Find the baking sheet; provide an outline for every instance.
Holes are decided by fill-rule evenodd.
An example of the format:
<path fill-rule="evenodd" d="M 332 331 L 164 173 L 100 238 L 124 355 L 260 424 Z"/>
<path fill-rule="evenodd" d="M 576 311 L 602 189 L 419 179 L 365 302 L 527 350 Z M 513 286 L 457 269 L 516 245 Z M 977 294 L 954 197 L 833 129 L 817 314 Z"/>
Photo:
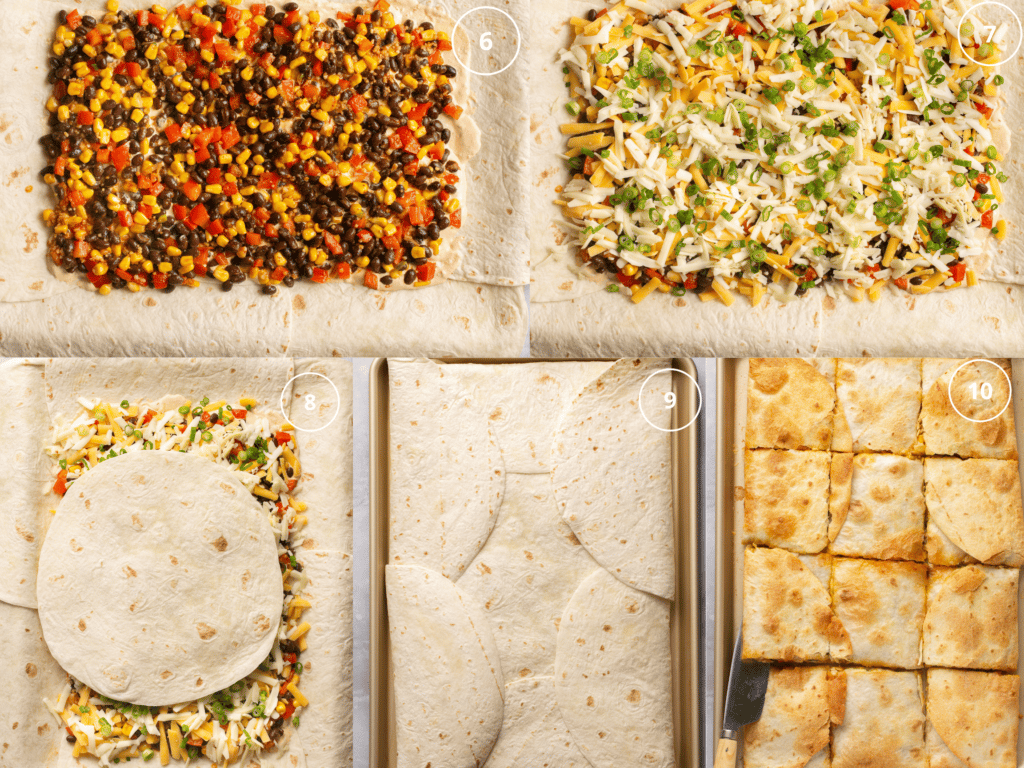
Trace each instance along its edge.
<path fill-rule="evenodd" d="M 307 503 L 312 531 L 296 553 L 312 578 L 306 593 L 313 605 L 306 614 L 313 628 L 308 635 L 308 648 L 303 659 L 308 671 L 302 688 L 312 704 L 302 713 L 303 725 L 295 733 L 307 765 L 329 767 L 352 765 L 352 480 L 352 367 L 350 361 L 330 359 L 300 359 L 265 363 L 250 361 L 194 361 L 168 360 L 124 361 L 48 361 L 58 367 L 74 364 L 76 372 L 88 367 L 82 379 L 91 376 L 97 392 L 110 382 L 102 374 L 111 363 L 128 369 L 141 361 L 147 372 L 145 386 L 181 375 L 184 383 L 191 377 L 201 382 L 205 375 L 230 381 L 241 390 L 243 373 L 258 370 L 286 381 L 293 375 L 310 372 L 326 375 L 335 385 L 340 399 L 338 413 L 330 425 L 318 432 L 297 432 L 295 437 L 303 470 L 302 499 Z M 57 697 L 65 675 L 45 648 L 35 611 L 0 601 L 0 638 L 19 652 L 5 654 L 0 667 L 11 695 L 0 700 L 0 767 L 18 768 L 36 763 L 18 756 L 51 753 L 47 765 L 84 766 L 95 759 L 74 760 L 60 730 L 43 704 L 42 697 Z M 42 372 L 48 360 L 12 360 L 0 365 L 0 379 L 10 375 L 15 366 Z M 315 384 L 302 386 L 303 392 L 334 400 L 334 392 L 328 383 L 318 378 Z M 281 393 L 267 394 L 266 410 L 271 419 Z M 138 381 L 124 380 L 121 385 L 138 387 Z M 50 420 L 45 414 L 41 420 L 48 428 Z M 54 392 L 53 382 L 47 382 L 49 392 Z M 52 462 L 45 458 L 47 473 Z M 95 366 L 99 374 L 88 373 Z M 134 397 L 146 397 L 136 390 Z"/>
<path fill-rule="evenodd" d="M 713 736 L 716 742 L 721 729 L 730 663 L 737 631 L 742 619 L 743 546 L 739 538 L 743 525 L 743 508 L 736 488 L 743 485 L 743 451 L 746 424 L 748 359 L 720 359 L 718 363 L 716 505 L 716 568 L 714 658 L 714 682 L 715 700 Z M 1018 447 L 1024 447 L 1024 360 L 1014 358 L 1011 362 L 1012 372 L 1012 401 Z M 1024 766 L 1024 729 L 1019 730 L 1017 752 L 1018 766 Z M 1024 611 L 1018 611 L 1018 633 L 1024 638 Z M 1018 675 L 1024 675 L 1024 657 L 1018 666 Z M 1017 598 L 1024 601 L 1024 582 Z M 1024 472 L 1024 455 L 1017 461 Z M 738 751 L 742 756 L 742 738 Z"/>
<path fill-rule="evenodd" d="M 676 763 L 680 766 L 696 766 L 701 759 L 698 651 L 701 641 L 698 615 L 697 472 L 696 424 L 672 434 L 675 550 L 677 554 L 676 599 L 672 604 L 670 617 L 673 711 Z M 388 561 L 390 508 L 389 497 L 390 459 L 388 361 L 381 358 L 373 363 L 370 373 L 370 704 L 370 765 L 391 768 L 397 765 L 397 751 L 389 633 L 386 608 L 384 570 Z M 685 386 L 682 375 L 674 374 L 674 387 L 681 407 L 674 410 L 673 426 L 681 426 L 695 414 L 697 405 L 693 387 Z M 513 365 L 542 360 L 454 359 L 440 362 Z M 691 361 L 675 359 L 671 365 L 696 377 L 696 370 Z"/>
<path fill-rule="evenodd" d="M 172 296 L 151 289 L 135 293 L 116 291 L 104 298 L 66 282 L 49 270 L 45 254 L 48 231 L 40 216 L 55 200 L 38 173 L 47 163 L 38 139 L 47 131 L 44 103 L 49 94 L 45 57 L 54 31 L 57 11 L 70 5 L 58 0 L 5 0 L 0 32 L 10 43 L 0 54 L 6 76 L 0 84 L 0 176 L 7 205 L 0 208 L 0 223 L 7 235 L 0 247 L 0 355 L 228 355 L 281 356 L 286 354 L 336 356 L 419 353 L 514 355 L 521 349 L 527 326 L 524 289 L 529 279 L 526 242 L 527 192 L 526 94 L 520 86 L 527 64 L 522 55 L 502 74 L 491 77 L 472 75 L 466 111 L 484 136 L 502 135 L 502 142 L 488 141 L 464 164 L 462 189 L 465 217 L 461 230 L 449 230 L 447 240 L 458 241 L 465 256 L 450 281 L 423 289 L 380 292 L 349 284 L 314 285 L 305 281 L 270 298 L 259 294 L 258 286 L 245 284 L 225 295 L 214 281 L 202 280 L 199 289 L 177 289 Z M 460 26 L 475 40 L 489 30 L 495 54 L 510 47 L 516 36 L 510 25 L 494 24 L 488 15 L 474 14 Z M 425 0 L 423 7 L 442 11 L 455 19 L 475 6 L 467 0 Z M 528 0 L 509 0 L 505 5 L 513 19 L 528 18 Z M 302 7 L 333 10 L 358 5 L 354 1 L 320 0 Z M 121 8 L 149 7 L 151 0 L 123 0 Z M 102 9 L 103 0 L 91 0 L 82 11 Z"/>
<path fill-rule="evenodd" d="M 683 355 L 692 357 L 801 356 L 1024 356 L 1024 207 L 1013 202 L 1024 200 L 1024 137 L 1019 129 L 1021 94 L 1024 90 L 1024 56 L 1017 56 L 1001 68 L 1009 89 L 1006 116 L 1013 140 L 1003 165 L 1010 179 L 1005 186 L 1006 205 L 1012 207 L 1006 241 L 998 246 L 996 263 L 975 288 L 915 296 L 887 287 L 880 302 L 854 302 L 844 295 L 832 299 L 819 289 L 788 305 L 772 304 L 755 308 L 741 295 L 731 308 L 690 294 L 680 298 L 655 293 L 636 306 L 621 293 L 603 290 L 608 280 L 580 267 L 567 237 L 554 223 L 563 216 L 553 201 L 570 176 L 560 156 L 566 145 L 558 126 L 566 121 L 564 84 L 556 53 L 571 42 L 568 17 L 604 7 L 600 0 L 565 0 L 559 3 L 539 3 L 534 9 L 530 46 L 530 132 L 532 193 L 531 260 L 531 347 L 535 355 L 546 357 Z M 679 7 L 673 0 L 654 0 L 656 8 Z"/>

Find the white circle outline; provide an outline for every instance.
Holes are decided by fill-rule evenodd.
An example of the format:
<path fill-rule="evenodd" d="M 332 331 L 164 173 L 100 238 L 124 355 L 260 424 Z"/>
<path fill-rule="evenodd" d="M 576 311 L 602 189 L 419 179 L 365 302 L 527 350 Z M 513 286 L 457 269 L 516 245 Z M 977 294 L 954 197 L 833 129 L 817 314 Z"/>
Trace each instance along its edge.
<path fill-rule="evenodd" d="M 959 416 L 973 423 L 986 423 L 994 420 L 1000 417 L 1006 410 L 1012 401 L 1012 385 L 1009 377 L 1002 367 L 990 360 L 979 358 L 975 358 L 967 361 L 958 366 L 951 377 L 947 389 L 947 393 L 950 403 Z M 993 365 L 1006 379 L 1008 385 L 1009 395 L 1008 399 L 1002 410 L 994 416 L 987 419 L 981 420 L 973 419 L 965 415 L 956 407 L 952 393 L 952 385 L 956 376 L 963 367 L 975 362 L 983 362 Z"/>
<path fill-rule="evenodd" d="M 638 401 L 641 414 L 647 423 L 652 427 L 660 431 L 671 433 L 677 432 L 687 428 L 695 422 L 701 411 L 703 406 L 703 396 L 699 384 L 695 378 L 685 371 L 673 368 L 668 368 L 656 371 L 646 377 L 641 386 Z M 697 408 L 694 415 L 688 423 L 674 429 L 664 429 L 652 423 L 644 411 L 643 402 L 643 391 L 652 377 L 666 372 L 678 372 L 690 379 L 693 383 L 698 395 L 699 400 Z"/>
<path fill-rule="evenodd" d="M 452 31 L 452 52 L 459 64 L 471 73 L 483 76 L 490 76 L 499 74 L 509 68 L 518 57 L 520 52 L 522 35 L 513 17 L 508 13 L 502 9 L 490 6 L 477 6 L 463 13 L 456 22 Z M 516 38 L 517 42 L 515 55 L 504 67 L 494 72 L 483 72 L 472 69 L 459 58 L 456 45 L 455 44 L 456 32 L 463 19 L 471 13 L 483 10 L 490 10 L 495 11 L 504 15 L 511 21 L 516 32 Z"/>
<path fill-rule="evenodd" d="M 1024 26 L 1014 10 L 1007 5 L 997 0 L 986 0 L 973 6 L 964 13 L 957 28 L 957 40 L 959 41 L 961 36 L 962 25 L 973 12 L 986 5 L 994 5 L 1004 8 L 1009 11 L 1016 21 L 1021 31 L 1016 49 L 1003 60 L 995 64 L 983 64 L 975 59 L 964 50 L 963 53 L 971 62 L 980 66 L 1001 66 L 1012 60 L 1019 50 L 1024 39 Z"/>
<path fill-rule="evenodd" d="M 337 417 L 340 412 L 340 394 L 336 386 L 330 378 L 323 374 L 316 372 L 308 371 L 293 376 L 286 384 L 280 396 L 280 409 L 285 421 L 299 431 L 308 432 L 318 432 L 328 427 Z M 324 379 L 331 385 L 335 392 L 337 399 L 336 413 L 326 424 L 319 428 L 315 429 L 306 429 L 296 426 L 292 420 L 284 411 L 284 404 L 285 394 L 289 385 L 298 378 L 307 375 L 311 375 L 318 376 Z"/>

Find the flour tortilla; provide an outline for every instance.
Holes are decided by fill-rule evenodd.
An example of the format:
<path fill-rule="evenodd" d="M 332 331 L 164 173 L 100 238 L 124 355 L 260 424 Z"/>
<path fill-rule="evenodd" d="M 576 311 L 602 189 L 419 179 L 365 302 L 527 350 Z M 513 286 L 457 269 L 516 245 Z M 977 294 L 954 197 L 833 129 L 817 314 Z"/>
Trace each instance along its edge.
<path fill-rule="evenodd" d="M 510 475 L 506 493 L 495 528 L 486 544 L 460 579 L 459 586 L 481 606 L 490 623 L 501 656 L 503 669 L 510 678 L 553 674 L 558 626 L 567 603 L 582 580 L 599 567 L 557 511 L 549 475 Z"/>
<path fill-rule="evenodd" d="M 505 684 L 505 719 L 499 739 L 484 768 L 516 768 L 524 763 L 539 768 L 587 768 L 590 764 L 580 751 L 565 725 L 555 699 L 554 677 L 548 676 L 530 676 Z"/>
<path fill-rule="evenodd" d="M 770 669 L 764 707 L 759 719 L 745 727 L 743 733 L 743 768 L 803 768 L 823 759 L 827 766 L 830 727 L 828 667 L 788 667 L 774 666 Z"/>
<path fill-rule="evenodd" d="M 37 612 L 27 608 L 0 603 L 0 642 L 5 650 L 0 657 L 0 672 L 6 682 L 5 696 L 0 697 L 0 765 L 4 768 L 21 768 L 25 766 L 53 766 L 60 742 L 65 742 L 66 732 L 58 726 L 43 700 L 43 695 L 55 700 L 67 676 L 50 654 L 43 639 Z"/>
<path fill-rule="evenodd" d="M 611 361 L 555 363 L 540 362 L 505 365 L 453 364 L 444 366 L 443 374 L 450 387 L 456 387 L 472 398 L 476 408 L 485 413 L 501 452 L 507 473 L 548 473 L 551 468 L 551 443 L 560 418 L 583 387 L 611 366 Z"/>
<path fill-rule="evenodd" d="M 1020 680 L 1018 676 L 964 670 L 930 669 L 927 673 L 927 702 L 928 724 L 926 740 L 931 768 L 1015 768 L 1017 764 L 1017 746 Z"/>
<path fill-rule="evenodd" d="M 147 706 L 170 705 L 211 694 L 246 676 L 268 656 L 277 634 L 283 597 L 275 538 L 262 508 L 231 471 L 204 458 L 173 452 L 135 452 L 106 461 L 83 475 L 62 499 L 41 550 L 37 585 L 40 619 L 49 649 L 65 670 L 109 698 Z"/>
<path fill-rule="evenodd" d="M 334 768 L 352 764 L 351 704 L 352 588 L 351 553 L 352 537 L 350 448 L 352 444 L 351 395 L 351 363 L 339 360 L 304 360 L 295 362 L 295 372 L 313 370 L 327 375 L 338 388 L 342 408 L 333 424 L 319 433 L 296 432 L 298 455 L 304 469 L 298 497 L 308 502 L 308 525 L 297 540 L 296 556 L 310 580 L 304 595 L 313 605 L 305 614 L 313 626 L 307 636 L 302 689 L 311 702 L 302 712 L 302 728 L 285 730 L 286 743 L 274 752 L 242 764 L 243 768 L 305 768 Z M 189 386 L 189 377 L 236 400 L 240 392 L 277 399 L 293 369 L 289 361 L 143 361 L 141 370 L 130 370 L 137 361 L 101 361 L 99 366 L 122 366 L 119 375 L 135 389 L 125 396 L 161 398 L 168 391 L 153 382 L 177 381 L 179 386 Z M 30 648 L 9 659 L 13 663 L 32 659 L 40 673 L 35 679 L 3 670 L 8 684 L 8 699 L 19 713 L 38 711 L 42 696 L 56 698 L 65 675 L 46 649 L 35 618 L 35 640 L 42 653 Z M 17 759 L 18 750 L 34 749 L 21 732 L 20 742 L 0 735 L 0 744 L 9 743 L 7 755 L 16 755 L 12 767 L 46 764 L 55 768 L 85 768 L 96 763 L 92 757 L 74 758 L 48 712 L 38 720 L 38 726 L 48 728 L 46 749 L 60 749 L 55 760 Z M 72 410 L 79 394 L 63 381 L 70 373 L 62 359 L 47 371 L 47 386 L 60 394 L 58 407 Z M 42 385 L 36 402 L 17 412 L 32 426 L 38 426 L 45 433 L 50 429 Z M 0 638 L 6 647 L 15 647 L 4 638 L 3 631 L 17 623 L 7 612 L 23 610 L 0 604 Z M 19 435 L 23 444 L 41 452 L 43 438 L 29 440 L 29 431 Z M 104 382 L 102 371 L 76 380 Z M 249 388 L 259 370 L 264 371 L 265 383 Z M 57 499 L 51 495 L 52 504 L 42 506 L 48 521 Z M 52 486 L 49 460 L 44 460 L 47 474 L 46 491 Z M 5 368 L 0 375 L 0 386 L 13 380 Z M 55 683 L 43 676 L 44 663 L 49 665 Z M 203 768 L 214 765 L 202 757 L 195 764 Z M 73 370 L 92 371 L 88 361 Z M 44 361 L 31 361 L 42 373 Z M 191 372 L 190 376 L 179 376 L 180 368 Z M 0 766 L 8 766 L 0 752 Z M 323 382 L 325 397 L 330 386 Z M 315 383 L 309 391 L 319 392 Z"/>
<path fill-rule="evenodd" d="M 829 382 L 823 374 L 806 361 L 798 359 L 751 359 L 749 365 L 747 405 L 746 447 L 751 448 L 765 448 L 827 450 L 832 445 L 834 413 L 836 400 L 834 384 Z"/>
<path fill-rule="evenodd" d="M 624 583 L 670 600 L 674 597 L 675 575 L 672 516 L 671 449 L 668 431 L 672 412 L 664 406 L 664 396 L 672 382 L 667 373 L 647 381 L 649 376 L 672 366 L 665 360 L 619 360 L 583 390 L 563 418 L 553 448 L 553 481 L 555 498 L 568 525 L 596 560 Z M 647 419 L 640 411 L 641 395 L 647 408 Z"/>
<path fill-rule="evenodd" d="M 501 452 L 486 419 L 470 394 L 459 388 L 457 380 L 446 380 L 443 366 L 429 362 L 394 362 L 389 365 L 391 414 L 390 438 L 391 474 L 391 524 L 390 561 L 400 565 L 419 563 L 453 580 L 458 579 L 486 541 L 496 521 L 505 486 L 505 474 Z"/>
<path fill-rule="evenodd" d="M 53 484 L 48 461 L 41 449 L 51 426 L 45 416 L 45 393 L 42 364 L 30 361 L 16 361 L 0 367 L 0 465 L 6 469 L 0 476 L 0 494 L 5 500 L 6 513 L 0 516 L 0 601 L 31 608 L 36 607 L 35 588 L 36 564 L 45 529 L 51 516 L 46 498 Z"/>
<path fill-rule="evenodd" d="M 399 768 L 469 768 L 485 764 L 502 728 L 504 683 L 497 648 L 478 605 L 441 574 L 420 566 L 387 565 L 385 569 L 394 688 Z"/>
<path fill-rule="evenodd" d="M 517 354 L 527 329 L 522 286 L 529 280 L 526 241 L 526 94 L 519 86 L 528 64 L 522 56 L 499 77 L 474 77 L 469 35 L 480 36 L 473 24 L 488 24 L 496 53 L 509 48 L 515 35 L 482 17 L 466 19 L 455 39 L 462 64 L 448 54 L 461 73 L 454 81 L 456 100 L 467 110 L 459 121 L 446 120 L 454 134 L 451 149 L 461 163 L 459 194 L 464 210 L 463 228 L 447 230 L 436 285 L 423 290 L 407 290 L 401 281 L 391 291 L 370 291 L 361 285 L 307 286 L 281 290 L 275 299 L 259 295 L 259 286 L 238 286 L 226 295 L 211 280 L 192 290 L 178 289 L 172 296 L 155 291 L 101 297 L 68 281 L 63 271 L 48 267 L 45 252 L 49 231 L 41 219 L 42 211 L 54 205 L 52 194 L 37 172 L 47 164 L 38 139 L 47 132 L 44 103 L 50 92 L 45 61 L 62 3 L 46 0 L 12 6 L 0 21 L 0 32 L 19 43 L 4 55 L 6 75 L 0 93 L 0 176 L 10 192 L 0 222 L 11 236 L 0 252 L 0 348 L 11 354 L 129 354 L 282 355 L 295 343 L 293 354 L 378 354 L 416 348 L 436 354 Z M 472 6 L 460 0 L 451 7 L 446 3 L 392 3 L 392 10 L 452 31 L 454 19 Z M 293 326 L 295 304 L 329 306 Z M 357 3 L 305 3 L 304 8 L 352 9 Z M 332 332 L 323 334 L 323 318 L 344 316 L 346 324 L 331 322 Z M 148 0 L 124 0 L 122 10 L 151 6 Z M 502 142 L 480 143 L 481 131 L 503 135 Z M 520 0 L 509 8 L 514 18 L 527 16 Z M 81 8 L 99 14 L 101 1 Z M 370 327 L 380 331 L 353 333 L 351 329 Z M 445 276 L 459 285 L 447 286 Z"/>
<path fill-rule="evenodd" d="M 555 668 L 556 695 L 560 712 L 578 746 L 594 768 L 610 768 L 623 765 L 640 765 L 664 768 L 675 765 L 673 739 L 669 631 L 669 602 L 626 585 L 601 568 L 584 580 L 565 609 L 559 629 Z"/>
<path fill-rule="evenodd" d="M 352 764 L 352 653 L 353 639 L 352 428 L 352 369 L 349 360 L 296 360 L 295 373 L 316 372 L 328 377 L 337 388 L 341 403 L 333 423 L 318 432 L 294 432 L 302 473 L 298 498 L 307 504 L 307 526 L 295 553 L 310 581 L 303 594 L 313 605 L 303 616 L 311 625 L 303 658 L 302 690 L 311 704 L 301 712 L 301 727 L 294 732 L 301 740 L 301 750 L 310 765 L 345 766 Z M 320 377 L 304 377 L 300 380 L 303 394 L 313 394 L 319 404 L 335 400 L 334 388 Z M 293 399 L 290 412 L 303 406 Z"/>
<path fill-rule="evenodd" d="M 918 672 L 852 668 L 836 671 L 840 679 L 845 678 L 845 711 L 843 720 L 832 732 L 832 768 L 860 768 L 864 766 L 885 766 L 889 768 L 926 768 L 928 763 L 924 742 L 925 721 L 921 678 Z"/>

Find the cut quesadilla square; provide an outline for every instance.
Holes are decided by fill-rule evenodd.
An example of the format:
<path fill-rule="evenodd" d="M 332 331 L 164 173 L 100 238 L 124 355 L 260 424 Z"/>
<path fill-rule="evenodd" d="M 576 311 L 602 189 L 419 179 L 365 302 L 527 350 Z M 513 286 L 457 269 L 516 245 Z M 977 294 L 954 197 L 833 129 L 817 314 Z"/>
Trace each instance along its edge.
<path fill-rule="evenodd" d="M 832 442 L 835 389 L 818 370 L 805 360 L 792 358 L 775 359 L 750 359 L 749 366 L 747 406 L 746 446 L 750 448 L 766 448 L 828 450 Z"/>
<path fill-rule="evenodd" d="M 963 458 L 978 458 L 1017 459 L 1013 408 L 1008 406 L 1011 395 L 1009 360 L 970 361 L 943 359 L 925 359 L 922 364 L 923 395 L 921 421 L 925 450 L 928 455 L 957 456 Z"/>
<path fill-rule="evenodd" d="M 823 666 L 791 667 L 773 666 L 770 670 L 764 705 L 760 719 L 743 728 L 743 755 L 745 768 L 829 768 L 830 706 L 828 668 Z"/>
<path fill-rule="evenodd" d="M 797 552 L 814 553 L 822 551 L 827 546 L 830 454 L 823 452 L 782 450 L 749 450 L 745 452 L 744 543 L 786 548 Z"/>
<path fill-rule="evenodd" d="M 925 721 L 919 672 L 853 668 L 836 671 L 836 708 L 844 711 L 832 733 L 832 768 L 927 768 L 927 757 L 924 735 Z"/>
<path fill-rule="evenodd" d="M 786 550 L 766 548 L 748 547 L 745 552 L 743 598 L 743 657 L 747 658 L 793 662 L 802 661 L 816 662 L 848 659 L 851 651 L 849 636 L 831 608 L 829 590 L 831 558 L 828 554 L 799 556 Z"/>
<path fill-rule="evenodd" d="M 929 669 L 927 673 L 927 723 L 926 742 L 930 768 L 1016 768 L 1019 713 L 1019 676 L 992 672 L 943 669 Z"/>
<path fill-rule="evenodd" d="M 924 564 L 908 562 L 890 562 L 843 558 L 835 558 L 833 570 L 832 593 L 835 613 L 849 634 L 852 647 L 851 662 L 864 665 L 911 669 L 921 667 L 921 646 L 927 585 L 927 569 Z"/>
<path fill-rule="evenodd" d="M 977 562 L 1018 567 L 1024 564 L 1024 508 L 1022 504 L 1018 462 L 993 459 L 962 459 L 942 457 L 929 457 L 924 460 L 926 506 L 928 511 L 927 546 L 929 563 L 951 566 Z"/>
<path fill-rule="evenodd" d="M 1018 661 L 1018 591 L 1019 571 L 1015 569 L 971 565 L 959 568 L 935 567 L 929 574 L 923 645 L 923 656 L 925 665 L 973 669 L 1016 670 Z"/>
<path fill-rule="evenodd" d="M 925 516 L 924 471 L 921 460 L 886 454 L 861 454 L 851 457 L 845 454 L 835 454 L 833 458 L 833 466 L 830 505 L 830 551 L 835 554 L 884 560 L 925 560 Z M 841 469 L 844 461 L 850 465 L 849 472 Z"/>
<path fill-rule="evenodd" d="M 833 449 L 839 451 L 867 452 L 910 453 L 915 447 L 918 437 L 917 427 L 921 401 L 921 373 L 918 359 L 892 358 L 866 358 L 862 359 L 840 359 L 837 368 L 837 414 Z"/>

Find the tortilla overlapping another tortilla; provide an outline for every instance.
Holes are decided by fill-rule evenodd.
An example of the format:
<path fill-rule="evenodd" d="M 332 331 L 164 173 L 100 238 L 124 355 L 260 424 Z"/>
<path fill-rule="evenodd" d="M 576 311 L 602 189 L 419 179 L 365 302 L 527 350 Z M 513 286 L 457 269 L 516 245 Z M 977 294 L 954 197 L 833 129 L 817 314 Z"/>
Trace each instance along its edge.
<path fill-rule="evenodd" d="M 661 399 L 667 392 L 668 374 L 648 381 L 648 377 L 667 366 L 660 360 L 621 360 L 584 388 L 563 418 L 553 447 L 553 480 L 555 497 L 569 526 L 594 558 L 624 583 L 670 600 L 674 597 L 675 576 L 673 550 L 671 475 L 671 445 L 664 439 L 672 414 Z M 646 417 L 639 409 L 642 395 L 646 402 L 660 402 Z"/>
<path fill-rule="evenodd" d="M 497 648 L 481 610 L 444 576 L 422 566 L 387 566 L 385 571 L 396 699 L 398 768 L 483 766 L 497 739 L 502 726 L 504 684 Z"/>
<path fill-rule="evenodd" d="M 623 765 L 662 768 L 674 766 L 669 633 L 652 631 L 656 627 L 669 627 L 669 602 L 623 584 L 604 569 L 598 569 L 581 584 L 562 616 L 556 653 L 555 670 L 556 697 L 563 718 L 581 751 L 595 768 L 616 768 Z"/>
<path fill-rule="evenodd" d="M 106 462 L 83 475 L 60 504 L 41 551 L 37 584 L 40 620 L 48 647 L 60 666 L 93 689 L 115 700 L 151 706 L 175 704 L 213 693 L 248 675 L 268 656 L 277 634 L 283 596 L 276 541 L 260 506 L 231 471 L 195 455 L 156 451 L 128 454 Z"/>

